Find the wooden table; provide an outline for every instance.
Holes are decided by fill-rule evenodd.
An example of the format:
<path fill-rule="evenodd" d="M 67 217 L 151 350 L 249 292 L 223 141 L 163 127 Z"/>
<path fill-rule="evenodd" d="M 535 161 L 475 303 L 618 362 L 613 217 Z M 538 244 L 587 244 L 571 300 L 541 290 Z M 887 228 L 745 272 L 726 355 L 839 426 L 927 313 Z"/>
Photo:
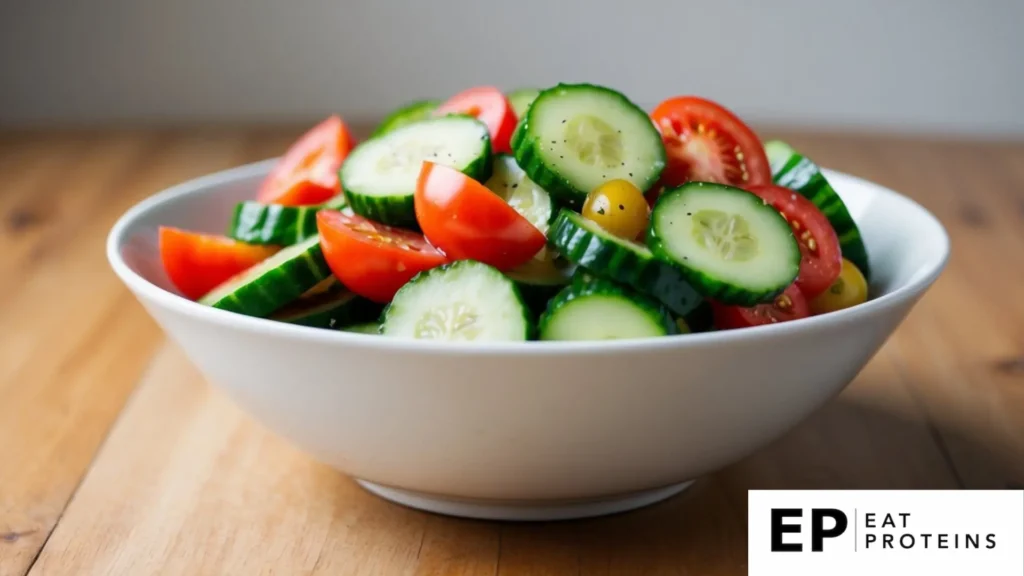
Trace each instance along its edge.
<path fill-rule="evenodd" d="M 747 488 L 1002 488 L 1024 484 L 1024 182 L 1024 144 L 950 142 L 857 136 L 781 134 L 828 166 L 872 179 L 913 196 L 943 219 L 953 238 L 953 255 L 946 274 L 847 391 L 782 440 L 741 463 L 701 481 L 680 497 L 644 510 L 603 519 L 539 525 L 506 525 L 445 518 L 406 509 L 369 496 L 340 474 L 315 463 L 249 420 L 202 380 L 110 272 L 102 250 L 106 231 L 129 205 L 169 185 L 211 171 L 278 154 L 298 132 L 284 129 L 212 129 L 208 130 L 0 133 L 0 486 L 0 575 L 391 574 L 745 574 Z"/>

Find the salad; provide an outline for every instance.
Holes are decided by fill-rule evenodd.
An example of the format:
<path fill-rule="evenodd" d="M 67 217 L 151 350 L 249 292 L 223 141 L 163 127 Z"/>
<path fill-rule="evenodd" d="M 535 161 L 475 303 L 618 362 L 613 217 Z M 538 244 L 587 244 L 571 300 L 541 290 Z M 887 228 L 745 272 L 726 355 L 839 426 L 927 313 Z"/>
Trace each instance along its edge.
<path fill-rule="evenodd" d="M 402 338 L 489 341 L 626 339 L 732 329 L 796 320 L 857 305 L 868 300 L 869 261 L 860 233 L 845 205 L 814 162 L 782 141 L 762 142 L 740 118 L 716 102 L 692 96 L 672 97 L 647 113 L 618 91 L 590 84 L 562 84 L 543 90 L 519 90 L 507 95 L 493 87 L 476 87 L 447 99 L 414 101 L 389 115 L 367 140 L 357 143 L 340 117 L 331 116 L 307 132 L 280 158 L 250 200 L 237 205 L 224 237 L 162 226 L 159 233 L 160 255 L 169 278 L 183 296 L 222 310 L 289 323 Z"/>

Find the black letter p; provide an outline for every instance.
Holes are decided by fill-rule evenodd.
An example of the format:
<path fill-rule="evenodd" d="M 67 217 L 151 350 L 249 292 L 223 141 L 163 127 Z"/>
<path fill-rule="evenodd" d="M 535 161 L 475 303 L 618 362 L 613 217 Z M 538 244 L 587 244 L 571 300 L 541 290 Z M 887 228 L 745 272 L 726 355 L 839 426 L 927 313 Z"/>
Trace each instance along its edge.
<path fill-rule="evenodd" d="M 812 552 L 819 552 L 823 551 L 823 540 L 826 538 L 834 538 L 839 536 L 846 531 L 848 524 L 847 516 L 842 511 L 834 509 L 814 509 L 812 512 L 812 527 L 811 531 L 812 547 Z M 826 531 L 823 526 L 825 517 L 833 518 L 836 526 Z"/>

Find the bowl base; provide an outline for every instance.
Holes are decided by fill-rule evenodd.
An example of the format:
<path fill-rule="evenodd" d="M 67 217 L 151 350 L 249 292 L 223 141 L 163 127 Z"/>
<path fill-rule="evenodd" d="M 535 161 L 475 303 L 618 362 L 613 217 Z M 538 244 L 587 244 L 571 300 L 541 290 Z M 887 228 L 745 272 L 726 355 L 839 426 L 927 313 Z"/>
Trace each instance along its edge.
<path fill-rule="evenodd" d="M 376 496 L 401 505 L 438 514 L 484 520 L 517 521 L 553 521 L 579 519 L 608 515 L 632 510 L 648 506 L 679 494 L 692 484 L 693 480 L 665 487 L 596 499 L 584 500 L 524 501 L 513 502 L 449 498 L 430 494 L 388 487 L 362 480 L 356 479 L 357 483 Z"/>

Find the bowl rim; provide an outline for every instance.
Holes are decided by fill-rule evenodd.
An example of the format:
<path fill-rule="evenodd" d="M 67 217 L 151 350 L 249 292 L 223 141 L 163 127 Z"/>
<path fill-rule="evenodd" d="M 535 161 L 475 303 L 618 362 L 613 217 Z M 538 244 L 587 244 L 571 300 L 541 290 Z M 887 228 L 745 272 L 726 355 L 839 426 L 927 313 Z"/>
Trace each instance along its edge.
<path fill-rule="evenodd" d="M 107 259 L 114 272 L 138 299 L 151 301 L 180 315 L 229 328 L 310 343 L 352 345 L 393 350 L 399 352 L 463 355 L 469 354 L 534 355 L 575 353 L 646 352 L 669 348 L 702 348 L 755 341 L 855 323 L 866 317 L 881 315 L 922 294 L 937 280 L 949 260 L 950 242 L 946 228 L 931 212 L 912 199 L 884 186 L 850 174 L 823 168 L 823 174 L 873 188 L 877 194 L 894 196 L 917 211 L 938 230 L 940 256 L 925 273 L 898 288 L 855 307 L 789 322 L 750 327 L 738 330 L 719 331 L 619 340 L 579 341 L 457 342 L 406 339 L 302 326 L 234 313 L 203 305 L 161 288 L 134 271 L 124 260 L 121 251 L 128 231 L 138 219 L 162 205 L 182 197 L 204 193 L 207 189 L 244 178 L 250 178 L 268 170 L 278 159 L 271 158 L 203 175 L 172 186 L 143 199 L 125 211 L 110 229 L 106 243 Z"/>

